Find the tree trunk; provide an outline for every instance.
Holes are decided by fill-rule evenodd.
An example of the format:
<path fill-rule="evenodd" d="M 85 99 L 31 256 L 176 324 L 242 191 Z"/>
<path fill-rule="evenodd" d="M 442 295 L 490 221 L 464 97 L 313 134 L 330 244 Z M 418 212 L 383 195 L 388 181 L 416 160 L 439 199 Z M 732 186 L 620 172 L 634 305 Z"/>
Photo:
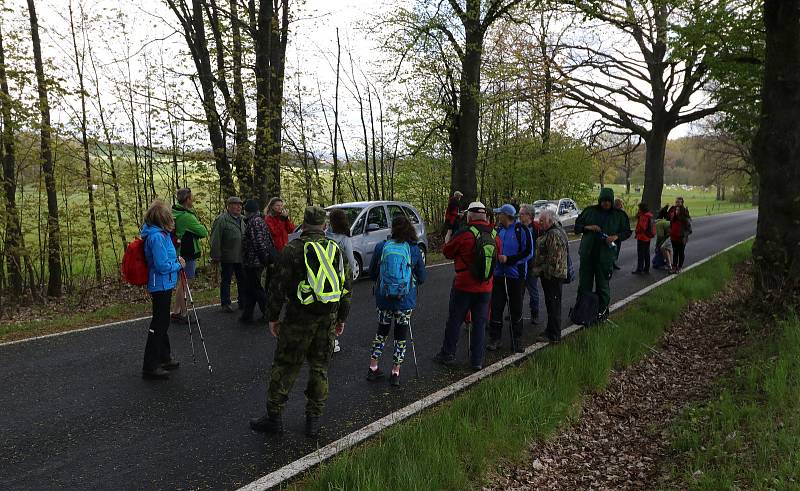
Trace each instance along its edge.
<path fill-rule="evenodd" d="M 339 203 L 341 192 L 339 188 L 338 139 L 339 101 L 340 67 L 341 50 L 338 27 L 336 30 L 337 50 L 336 73 L 336 78 L 334 102 L 334 122 L 332 150 L 333 166 L 333 175 L 332 204 Z"/>
<path fill-rule="evenodd" d="M 275 17 L 272 23 L 269 62 L 269 73 L 270 77 L 269 92 L 269 132 L 270 136 L 269 145 L 269 162 L 267 188 L 271 196 L 279 196 L 282 190 L 281 179 L 281 166 L 283 115 L 283 103 L 286 49 L 288 40 L 289 12 L 289 0 L 273 0 L 273 10 L 276 15 L 278 11 L 278 3 L 280 2 L 281 19 L 279 25 Z M 261 0 L 265 2 L 270 0 Z"/>
<path fill-rule="evenodd" d="M 631 174 L 627 174 L 626 177 L 626 195 L 630 195 L 631 184 L 630 175 Z"/>
<path fill-rule="evenodd" d="M 7 80 L 2 32 L 0 29 L 0 115 L 3 131 L 1 136 L 2 142 L 0 149 L 3 171 L 3 184 L 5 199 L 5 237 L 3 250 L 5 267 L 8 274 L 8 295 L 15 298 L 22 293 L 23 281 L 21 258 L 21 225 L 16 203 L 16 191 L 17 187 L 16 172 L 15 125 L 12 118 L 11 99 Z"/>
<path fill-rule="evenodd" d="M 756 238 L 753 250 L 756 295 L 767 302 L 779 302 L 783 305 L 797 304 L 800 297 L 800 228 L 797 221 L 797 212 L 800 202 L 798 191 L 800 184 L 800 119 L 800 31 L 796 28 L 800 23 L 800 0 L 764 0 L 764 14 L 766 37 L 765 76 L 762 91 L 762 109 L 761 126 L 754 140 L 753 155 L 759 178 L 759 214 Z"/>
<path fill-rule="evenodd" d="M 250 0 L 249 6 L 251 29 L 255 34 L 253 39 L 255 55 L 256 115 L 256 129 L 254 149 L 254 184 L 256 195 L 264 207 L 271 197 L 270 187 L 271 177 L 270 143 L 271 137 L 269 130 L 270 106 L 270 55 L 272 38 L 271 33 L 274 14 L 272 0 L 262 0 L 256 11 L 255 0 Z"/>
<path fill-rule="evenodd" d="M 659 123 L 655 123 L 651 131 L 646 138 L 645 179 L 642 199 L 648 206 L 650 210 L 657 210 L 661 208 L 661 199 L 664 183 L 664 163 L 667 139 L 669 131 L 666 125 Z"/>
<path fill-rule="evenodd" d="M 40 114 L 40 142 L 41 168 L 44 175 L 47 199 L 48 215 L 47 229 L 48 253 L 48 280 L 47 295 L 55 297 L 61 296 L 62 291 L 60 236 L 58 201 L 56 190 L 55 172 L 51 146 L 50 107 L 49 109 L 47 82 L 44 73 L 38 24 L 34 0 L 27 0 L 31 30 L 32 43 L 38 91 L 38 106 Z"/>
<path fill-rule="evenodd" d="M 478 150 L 478 135 L 480 104 L 480 78 L 483 37 L 479 21 L 479 12 L 468 12 L 469 19 L 465 22 L 465 43 L 460 86 L 460 110 L 458 118 L 458 143 L 457 150 L 453 157 L 454 179 L 455 187 L 464 194 L 463 199 L 466 202 L 474 201 L 477 196 L 477 181 L 476 170 Z M 479 1 L 476 7 L 472 8 L 479 8 Z M 476 2 L 467 2 L 471 4 Z"/>
<path fill-rule="evenodd" d="M 90 224 L 92 237 L 92 245 L 94 257 L 95 275 L 95 280 L 99 283 L 102 276 L 102 272 L 95 206 L 95 200 L 91 169 L 91 161 L 89 149 L 88 132 L 88 125 L 86 103 L 86 92 L 84 80 L 84 65 L 85 53 L 79 53 L 75 28 L 75 22 L 73 16 L 72 3 L 70 2 L 68 6 L 70 21 L 70 28 L 75 58 L 76 74 L 77 72 L 80 92 L 81 112 L 81 139 L 85 170 L 85 177 L 88 195 Z M 83 14 L 81 11 L 81 24 L 83 27 Z M 82 30 L 85 36 L 85 29 Z"/>

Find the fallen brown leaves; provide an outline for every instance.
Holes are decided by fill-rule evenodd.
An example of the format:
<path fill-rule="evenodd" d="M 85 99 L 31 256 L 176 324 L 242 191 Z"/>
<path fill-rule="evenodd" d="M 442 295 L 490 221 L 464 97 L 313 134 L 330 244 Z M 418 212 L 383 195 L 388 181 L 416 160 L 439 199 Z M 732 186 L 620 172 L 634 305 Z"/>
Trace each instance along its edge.
<path fill-rule="evenodd" d="M 484 490 L 533 489 L 564 490 L 631 490 L 648 488 L 659 481 L 663 462 L 668 457 L 669 443 L 667 430 L 669 425 L 687 404 L 709 397 L 713 381 L 732 368 L 737 348 L 744 342 L 745 336 L 738 316 L 751 287 L 748 268 L 740 268 L 726 290 L 706 301 L 692 303 L 667 332 L 661 345 L 653 348 L 643 360 L 621 371 L 613 373 L 606 391 L 586 397 L 584 401 L 581 418 L 546 441 L 532 444 L 527 461 L 520 465 L 501 465 Z"/>

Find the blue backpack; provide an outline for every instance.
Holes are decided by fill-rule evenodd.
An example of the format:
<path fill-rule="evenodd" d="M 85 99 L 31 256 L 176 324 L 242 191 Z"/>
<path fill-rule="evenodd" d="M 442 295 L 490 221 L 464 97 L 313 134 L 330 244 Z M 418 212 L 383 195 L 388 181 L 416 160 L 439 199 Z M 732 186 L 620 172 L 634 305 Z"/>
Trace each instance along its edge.
<path fill-rule="evenodd" d="M 393 240 L 387 240 L 384 245 L 381 257 L 379 284 L 380 292 L 385 298 L 401 300 L 410 292 L 412 285 L 412 264 L 410 246 L 407 242 L 398 243 Z"/>

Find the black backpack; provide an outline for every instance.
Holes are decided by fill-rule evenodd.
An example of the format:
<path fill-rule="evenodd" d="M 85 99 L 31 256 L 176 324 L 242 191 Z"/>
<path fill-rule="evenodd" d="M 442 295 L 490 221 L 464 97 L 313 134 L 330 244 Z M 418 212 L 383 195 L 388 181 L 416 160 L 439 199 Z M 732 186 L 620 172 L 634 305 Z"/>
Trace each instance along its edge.
<path fill-rule="evenodd" d="M 498 254 L 496 241 L 497 233 L 493 228 L 489 230 L 471 225 L 468 229 L 473 236 L 475 240 L 474 260 L 470 266 L 470 270 L 474 277 L 482 283 L 487 282 L 492 278 L 496 264 Z"/>
<path fill-rule="evenodd" d="M 599 296 L 592 292 L 590 293 L 579 293 L 574 307 L 570 309 L 569 316 L 571 322 L 581 326 L 588 327 L 598 322 L 599 308 Z"/>

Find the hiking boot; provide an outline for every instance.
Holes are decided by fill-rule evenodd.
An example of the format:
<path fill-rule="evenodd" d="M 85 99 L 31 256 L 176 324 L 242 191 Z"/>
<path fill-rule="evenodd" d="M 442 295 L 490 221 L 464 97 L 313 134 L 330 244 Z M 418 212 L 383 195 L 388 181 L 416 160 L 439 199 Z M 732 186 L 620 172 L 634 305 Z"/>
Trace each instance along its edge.
<path fill-rule="evenodd" d="M 220 310 L 224 313 L 232 313 L 235 311 L 234 310 L 231 305 L 232 304 L 225 304 L 223 305 L 222 305 Z"/>
<path fill-rule="evenodd" d="M 186 316 L 182 315 L 179 313 L 172 313 L 171 315 L 171 319 L 172 323 L 183 324 L 188 324 L 188 315 Z"/>
<path fill-rule="evenodd" d="M 400 386 L 400 377 L 398 372 L 398 374 L 392 373 L 390 376 L 390 385 L 397 387 Z"/>
<path fill-rule="evenodd" d="M 385 374 L 378 367 L 376 370 L 372 370 L 371 367 L 368 371 L 367 380 L 369 381 L 373 381 L 381 379 L 385 377 Z"/>
<path fill-rule="evenodd" d="M 638 275 L 642 274 L 644 273 L 640 270 L 634 270 L 636 271 L 632 271 L 631 274 Z"/>
<path fill-rule="evenodd" d="M 252 429 L 259 432 L 275 434 L 279 434 L 283 432 L 282 416 L 281 413 L 269 413 L 269 412 L 260 418 L 250 420 L 249 424 Z"/>
<path fill-rule="evenodd" d="M 525 352 L 525 348 L 519 338 L 516 338 L 512 344 L 516 353 L 523 353 Z"/>
<path fill-rule="evenodd" d="M 482 370 L 482 366 L 478 365 L 474 365 L 470 367 L 473 372 L 478 372 Z"/>
<path fill-rule="evenodd" d="M 487 343 L 486 348 L 489 351 L 495 351 L 499 349 L 501 345 L 501 341 L 502 340 L 499 339 L 495 340 L 491 340 Z"/>
<path fill-rule="evenodd" d="M 451 366 L 456 363 L 456 359 L 454 355 L 450 355 L 440 351 L 437 355 L 434 356 L 433 361 L 438 364 L 446 366 Z"/>
<path fill-rule="evenodd" d="M 175 360 L 171 359 L 161 364 L 160 367 L 168 371 L 174 370 L 178 368 L 179 368 L 180 364 L 181 363 Z"/>
<path fill-rule="evenodd" d="M 164 380 L 169 379 L 169 372 L 161 367 L 159 367 L 152 370 L 142 370 L 142 378 L 149 380 Z"/>
<path fill-rule="evenodd" d="M 317 416 L 307 415 L 306 418 L 305 431 L 307 436 L 311 438 L 318 438 L 321 430 L 320 418 Z"/>

